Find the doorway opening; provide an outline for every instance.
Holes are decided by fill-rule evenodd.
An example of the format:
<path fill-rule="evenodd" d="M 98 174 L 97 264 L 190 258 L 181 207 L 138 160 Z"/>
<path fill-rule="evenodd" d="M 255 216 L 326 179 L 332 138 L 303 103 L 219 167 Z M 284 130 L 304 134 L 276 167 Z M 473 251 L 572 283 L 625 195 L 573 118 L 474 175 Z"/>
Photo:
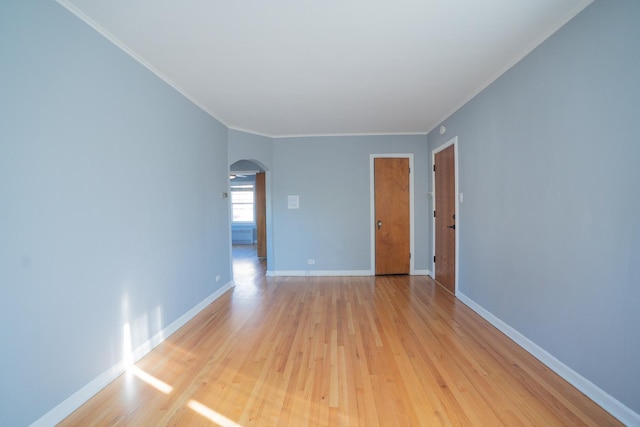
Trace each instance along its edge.
<path fill-rule="evenodd" d="M 249 160 L 239 160 L 230 166 L 229 180 L 230 200 L 232 260 L 232 273 L 234 282 L 236 286 L 255 282 L 256 275 L 266 275 L 267 246 L 266 171 L 259 163 Z"/>

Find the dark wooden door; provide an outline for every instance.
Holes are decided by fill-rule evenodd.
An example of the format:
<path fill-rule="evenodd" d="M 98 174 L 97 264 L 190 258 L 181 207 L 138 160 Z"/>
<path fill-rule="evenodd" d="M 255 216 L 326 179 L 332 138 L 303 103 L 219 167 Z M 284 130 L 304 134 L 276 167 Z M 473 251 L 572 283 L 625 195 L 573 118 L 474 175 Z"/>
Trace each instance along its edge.
<path fill-rule="evenodd" d="M 266 235 L 266 188 L 265 173 L 261 172 L 256 174 L 255 191 L 256 226 L 257 242 L 257 256 L 260 258 L 266 258 L 267 254 Z"/>
<path fill-rule="evenodd" d="M 455 255 L 456 251 L 455 208 L 455 199 L 456 195 L 455 184 L 455 155 L 453 145 L 435 154 L 434 158 L 435 176 L 435 280 L 451 292 L 455 294 Z"/>
<path fill-rule="evenodd" d="M 375 275 L 400 274 L 408 274 L 410 270 L 410 213 L 409 158 L 374 158 L 375 209 Z"/>

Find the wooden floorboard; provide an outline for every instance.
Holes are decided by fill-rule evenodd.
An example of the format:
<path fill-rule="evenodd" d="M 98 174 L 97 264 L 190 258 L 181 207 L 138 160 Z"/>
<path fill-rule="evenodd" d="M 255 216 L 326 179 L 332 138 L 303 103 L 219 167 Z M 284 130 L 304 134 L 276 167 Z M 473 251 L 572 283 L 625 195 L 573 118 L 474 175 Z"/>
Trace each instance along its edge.
<path fill-rule="evenodd" d="M 60 424 L 64 426 L 153 426 L 164 425 L 203 426 L 450 426 L 512 426 L 621 425 L 620 423 L 427 277 L 413 276 L 353 277 L 265 277 L 265 262 L 255 258 L 255 246 L 234 246 L 234 289 L 226 293 Z"/>

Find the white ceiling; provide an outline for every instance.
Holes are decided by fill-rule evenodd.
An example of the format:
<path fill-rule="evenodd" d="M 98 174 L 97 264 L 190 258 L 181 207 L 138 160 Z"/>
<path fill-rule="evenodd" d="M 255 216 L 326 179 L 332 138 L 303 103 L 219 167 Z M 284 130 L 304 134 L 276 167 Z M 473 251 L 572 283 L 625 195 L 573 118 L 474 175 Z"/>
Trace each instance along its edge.
<path fill-rule="evenodd" d="M 427 133 L 591 2 L 587 0 L 239 0 L 231 1 L 209 0 L 57 0 L 121 47 L 206 111 L 229 127 L 270 136 L 402 133 Z"/>

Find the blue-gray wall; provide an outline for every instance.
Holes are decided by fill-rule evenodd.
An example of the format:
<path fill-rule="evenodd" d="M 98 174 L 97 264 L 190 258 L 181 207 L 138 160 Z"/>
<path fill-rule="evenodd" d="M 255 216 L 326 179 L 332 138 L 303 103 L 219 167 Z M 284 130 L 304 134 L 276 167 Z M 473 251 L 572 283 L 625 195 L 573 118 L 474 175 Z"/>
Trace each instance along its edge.
<path fill-rule="evenodd" d="M 250 160 L 256 162 L 267 171 L 272 169 L 273 161 L 273 149 L 272 138 L 233 129 L 229 129 L 228 133 L 229 149 L 228 147 L 229 165 L 242 160 Z"/>
<path fill-rule="evenodd" d="M 22 426 L 34 421 L 123 358 L 123 323 L 131 323 L 134 349 L 230 280 L 228 206 L 219 194 L 228 189 L 227 128 L 199 109 L 58 4 L 51 0 L 5 1 L 0 4 L 0 343 L 0 426 Z"/>
<path fill-rule="evenodd" d="M 267 211 L 268 247 L 267 270 L 274 274 L 309 271 L 334 273 L 371 271 L 370 202 L 370 154 L 411 153 L 414 157 L 414 267 L 419 273 L 429 269 L 429 250 L 428 227 L 431 220 L 428 202 L 429 185 L 427 135 L 335 136 L 287 138 L 271 138 L 229 129 L 229 164 L 242 159 L 257 161 L 267 169 Z M 288 210 L 287 195 L 300 195 L 300 209 Z M 316 259 L 316 264 L 308 266 L 307 259 Z"/>
<path fill-rule="evenodd" d="M 448 130 L 444 137 L 436 131 L 429 134 L 430 149 L 434 149 L 456 134 L 459 138 L 460 191 L 465 195 L 460 208 L 460 291 L 634 411 L 640 412 L 640 248 L 640 3 L 634 0 L 596 1 L 523 60 L 444 122 Z"/>
<path fill-rule="evenodd" d="M 414 155 L 415 269 L 425 271 L 428 267 L 428 225 L 430 218 L 427 195 L 429 182 L 427 170 L 427 144 L 426 135 L 387 136 L 371 136 L 279 138 L 273 141 L 273 188 L 272 199 L 273 213 L 274 255 L 273 272 L 302 271 L 372 271 L 371 263 L 370 162 L 370 154 L 409 153 Z M 300 209 L 287 209 L 287 199 L 288 195 L 299 195 Z M 307 259 L 316 259 L 315 265 L 307 265 Z"/>

